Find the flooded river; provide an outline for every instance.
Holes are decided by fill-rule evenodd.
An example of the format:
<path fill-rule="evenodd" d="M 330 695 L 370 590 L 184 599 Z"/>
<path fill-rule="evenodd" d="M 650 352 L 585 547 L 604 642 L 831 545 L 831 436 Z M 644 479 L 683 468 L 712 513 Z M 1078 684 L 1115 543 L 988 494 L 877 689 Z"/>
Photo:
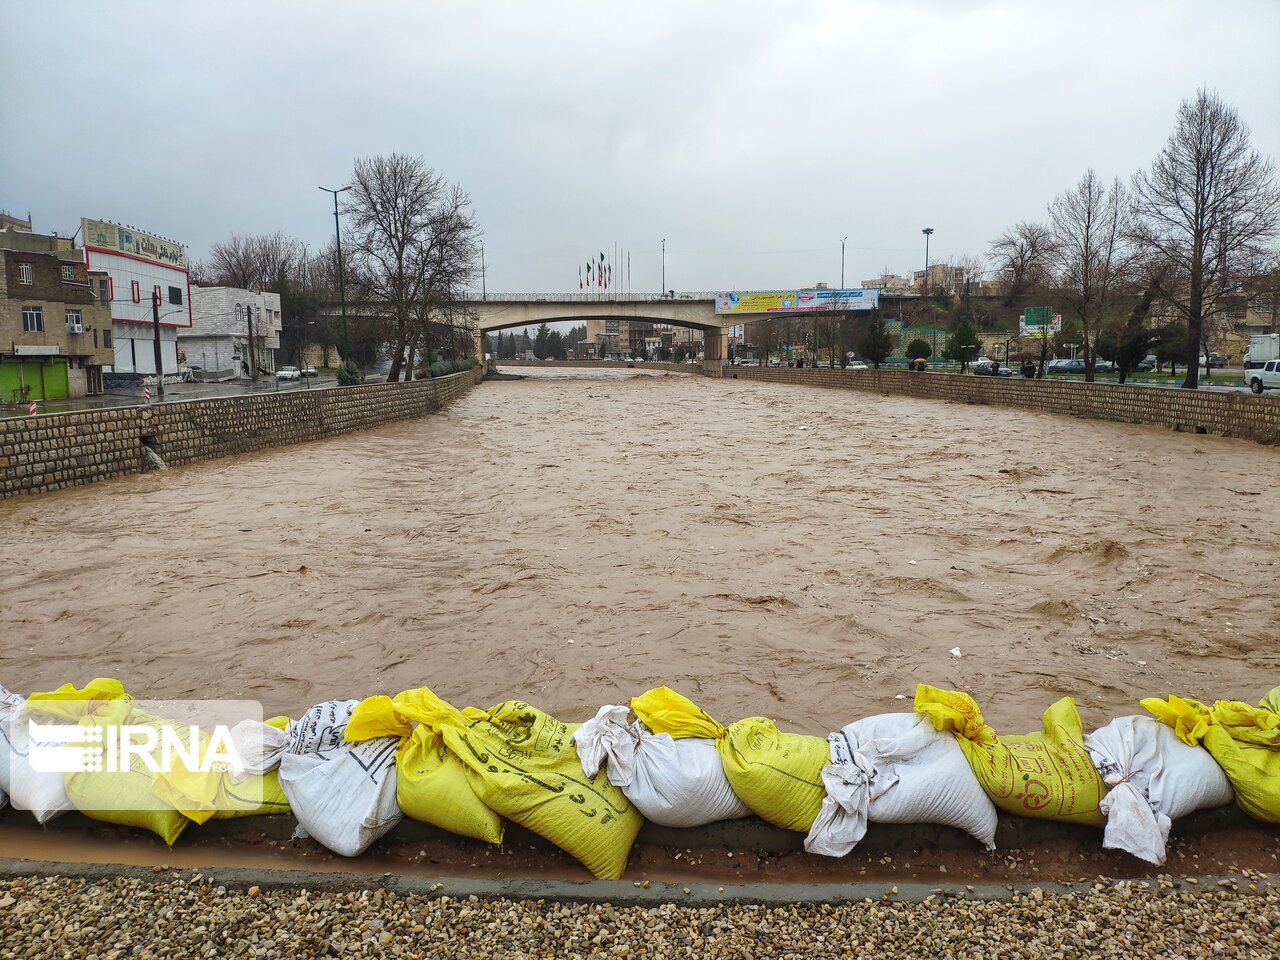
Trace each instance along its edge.
<path fill-rule="evenodd" d="M 1169 693 L 1254 700 L 1279 681 L 1280 450 L 1142 427 L 867 394 L 632 371 L 551 369 L 518 381 L 483 383 L 442 415 L 324 441 L 0 503 L 5 559 L 0 571 L 0 684 L 23 691 L 117 675 L 139 696 L 254 696 L 271 712 L 295 713 L 321 699 L 392 692 L 426 683 L 460 706 L 522 697 L 572 721 L 663 682 L 684 691 L 723 721 L 763 713 L 792 729 L 821 734 L 866 714 L 908 708 L 917 681 L 971 690 L 997 727 L 1028 729 L 1057 696 L 1075 695 L 1090 727 L 1138 709 L 1139 697 Z"/>

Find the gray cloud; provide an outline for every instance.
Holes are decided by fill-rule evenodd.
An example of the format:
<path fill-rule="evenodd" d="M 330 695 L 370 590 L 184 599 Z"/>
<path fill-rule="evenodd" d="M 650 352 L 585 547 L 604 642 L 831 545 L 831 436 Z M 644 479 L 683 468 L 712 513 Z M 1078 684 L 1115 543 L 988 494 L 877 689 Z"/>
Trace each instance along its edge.
<path fill-rule="evenodd" d="M 123 2 L 94 4 L 46 0 L 8 6 L 0 42 L 6 90 L 0 109 L 5 141 L 0 207 L 36 216 L 38 228 L 71 232 L 83 214 L 119 220 L 187 243 L 196 258 L 231 233 L 284 231 L 315 245 L 330 235 L 329 198 L 315 188 L 344 182 L 357 155 L 396 151 L 418 154 L 470 192 L 486 236 L 489 290 L 576 290 L 576 264 L 615 241 L 631 251 L 635 289 L 659 289 L 659 239 L 667 237 L 667 285 L 680 289 L 763 288 L 839 280 L 841 236 L 849 235 L 845 278 L 853 283 L 887 266 L 902 273 L 922 265 L 921 226 L 935 227 L 931 255 L 978 253 L 1008 223 L 1041 216 L 1047 202 L 1093 165 L 1105 178 L 1147 165 L 1168 136 L 1179 101 L 1207 83 L 1241 111 L 1262 151 L 1280 154 L 1280 64 L 1270 47 L 1280 28 L 1280 3 L 1250 0 L 1210 6 L 1191 0 L 1035 4 L 1023 2 L 797 3 L 485 3 Z"/>

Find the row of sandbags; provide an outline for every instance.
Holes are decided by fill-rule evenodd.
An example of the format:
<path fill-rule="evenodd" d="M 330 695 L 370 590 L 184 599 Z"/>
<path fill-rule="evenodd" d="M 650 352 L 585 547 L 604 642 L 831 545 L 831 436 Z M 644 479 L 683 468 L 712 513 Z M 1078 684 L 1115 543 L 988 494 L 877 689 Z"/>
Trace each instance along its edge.
<path fill-rule="evenodd" d="M 1041 732 L 1001 737 L 985 722 L 976 702 L 965 693 L 919 686 L 913 712 L 864 717 L 824 738 L 782 732 L 767 718 L 752 717 L 724 726 L 673 689 L 657 687 L 623 705 L 606 705 L 584 724 L 566 724 L 522 701 L 458 710 L 424 687 L 396 695 L 320 703 L 297 718 L 241 723 L 233 733 L 243 768 L 211 775 L 38 773 L 0 742 L 0 792 L 44 822 L 63 810 L 78 809 L 103 820 L 151 829 L 171 844 L 189 824 L 214 818 L 292 811 L 300 830 L 340 855 L 356 856 L 407 815 L 454 833 L 500 845 L 505 819 L 520 823 L 575 856 L 598 877 L 618 878 L 644 818 L 666 826 L 692 827 L 753 814 L 781 827 L 806 832 L 806 850 L 832 856 L 845 855 L 864 837 L 869 822 L 939 824 L 960 828 L 993 849 L 998 808 L 1014 814 L 1105 827 L 1104 844 L 1162 864 L 1171 821 L 1194 811 L 1236 801 L 1256 818 L 1280 823 L 1280 686 L 1255 707 L 1230 700 L 1207 705 L 1173 696 L 1142 701 L 1154 717 L 1122 717 L 1086 736 L 1073 700 L 1064 697 L 1044 713 Z M 30 695 L 27 708 L 54 701 L 80 724 L 117 720 L 131 699 L 117 680 L 99 679 L 86 686 Z M 8 739 L 7 721 L 24 699 L 0 688 L 0 741 Z M 130 798 L 161 798 L 161 809 L 129 809 Z"/>

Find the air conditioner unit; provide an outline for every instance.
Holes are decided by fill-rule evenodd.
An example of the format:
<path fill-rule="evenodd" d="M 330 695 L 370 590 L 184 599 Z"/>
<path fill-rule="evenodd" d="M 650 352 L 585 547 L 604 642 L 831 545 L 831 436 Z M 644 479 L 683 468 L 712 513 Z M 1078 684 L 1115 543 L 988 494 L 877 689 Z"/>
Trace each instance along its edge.
<path fill-rule="evenodd" d="M 69 333 L 74 333 L 79 334 L 84 332 L 84 327 L 82 322 L 73 322 L 67 324 L 67 329 Z"/>

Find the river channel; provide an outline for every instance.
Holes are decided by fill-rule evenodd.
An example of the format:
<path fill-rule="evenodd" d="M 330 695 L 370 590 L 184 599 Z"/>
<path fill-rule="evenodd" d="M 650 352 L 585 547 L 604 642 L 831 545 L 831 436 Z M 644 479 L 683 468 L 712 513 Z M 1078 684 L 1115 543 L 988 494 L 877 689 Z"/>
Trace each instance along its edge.
<path fill-rule="evenodd" d="M 1058 696 L 1074 695 L 1090 728 L 1139 709 L 1140 697 L 1169 694 L 1254 700 L 1279 681 L 1280 451 L 1240 441 L 988 407 L 643 371 L 554 369 L 477 387 L 442 414 L 337 438 L 0 503 L 0 684 L 22 692 L 115 675 L 140 697 L 256 697 L 269 713 L 297 713 L 318 700 L 386 693 L 425 684 L 461 707 L 520 697 L 572 721 L 664 682 L 687 694 L 722 721 L 768 715 L 786 728 L 821 735 L 865 714 L 908 709 L 917 682 L 970 690 L 999 730 L 1027 731 Z"/>

